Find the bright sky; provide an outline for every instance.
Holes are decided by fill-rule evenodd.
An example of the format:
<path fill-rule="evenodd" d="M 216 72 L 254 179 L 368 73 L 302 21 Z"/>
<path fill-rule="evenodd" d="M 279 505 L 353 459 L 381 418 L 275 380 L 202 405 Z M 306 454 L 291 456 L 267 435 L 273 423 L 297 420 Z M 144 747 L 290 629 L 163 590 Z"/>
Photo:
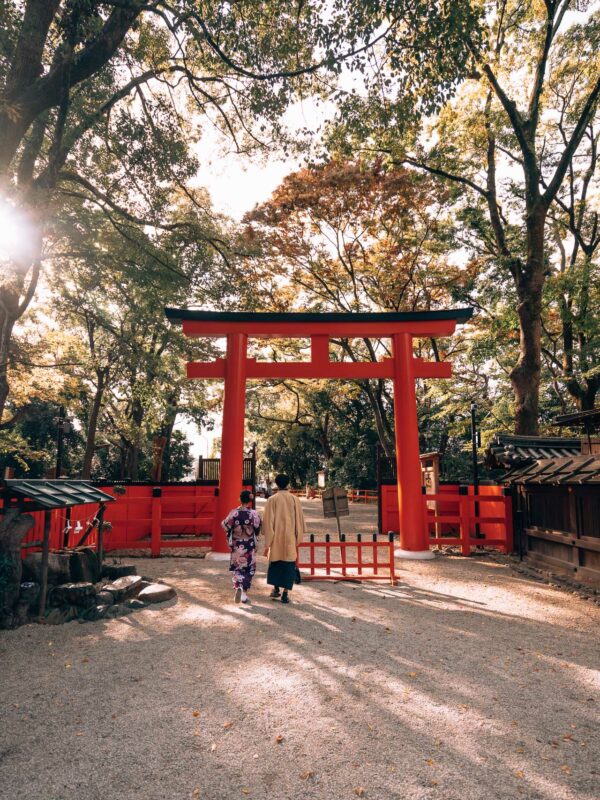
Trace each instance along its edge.
<path fill-rule="evenodd" d="M 265 158 L 240 155 L 224 151 L 224 143 L 214 131 L 207 131 L 200 142 L 198 153 L 202 163 L 194 183 L 207 188 L 210 193 L 214 209 L 238 221 L 257 204 L 266 201 L 285 176 L 303 166 L 302 157 L 285 158 L 274 153 Z M 315 102 L 305 101 L 294 104 L 285 116 L 285 121 L 290 131 L 308 127 L 315 131 L 333 111 L 333 106 L 316 106 Z M 191 444 L 191 450 L 196 467 L 198 456 L 209 457 L 213 440 L 221 436 L 221 421 L 218 413 L 214 416 L 215 426 L 214 431 L 199 430 L 195 424 L 178 418 L 175 428 L 184 432 Z"/>
<path fill-rule="evenodd" d="M 197 151 L 202 163 L 194 183 L 207 188 L 210 192 L 215 210 L 239 220 L 257 204 L 266 201 L 285 176 L 303 166 L 303 157 L 299 155 L 287 158 L 274 152 L 264 157 L 243 155 L 227 152 L 231 142 L 224 142 L 213 128 L 205 131 Z M 284 116 L 284 123 L 292 134 L 298 130 L 308 128 L 315 132 L 316 139 L 320 128 L 335 111 L 333 103 L 317 103 L 310 99 L 295 103 Z"/>

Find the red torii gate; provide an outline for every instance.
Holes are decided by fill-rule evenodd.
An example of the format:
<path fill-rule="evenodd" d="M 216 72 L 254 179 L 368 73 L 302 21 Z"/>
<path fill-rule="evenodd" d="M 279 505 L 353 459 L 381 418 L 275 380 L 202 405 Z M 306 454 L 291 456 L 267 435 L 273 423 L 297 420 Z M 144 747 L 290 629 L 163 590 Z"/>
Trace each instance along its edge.
<path fill-rule="evenodd" d="M 229 551 L 220 522 L 239 502 L 243 465 L 246 381 L 254 379 L 353 379 L 384 378 L 393 380 L 395 435 L 400 532 L 400 549 L 396 555 L 415 558 L 433 557 L 429 549 L 425 505 L 422 498 L 415 378 L 447 378 L 451 376 L 451 364 L 447 362 L 427 362 L 413 355 L 412 338 L 429 338 L 452 335 L 457 323 L 470 319 L 472 309 L 463 309 L 421 312 L 375 313 L 277 313 L 227 312 L 166 308 L 165 313 L 170 321 L 181 324 L 185 335 L 199 337 L 227 337 L 226 357 L 210 362 L 191 362 L 186 365 L 189 379 L 225 379 L 220 480 L 213 541 L 214 550 L 223 554 Z M 311 360 L 307 362 L 261 362 L 247 356 L 247 338 L 311 338 Z M 331 337 L 342 338 L 391 338 L 393 356 L 377 362 L 331 362 L 329 358 L 329 341 Z"/>

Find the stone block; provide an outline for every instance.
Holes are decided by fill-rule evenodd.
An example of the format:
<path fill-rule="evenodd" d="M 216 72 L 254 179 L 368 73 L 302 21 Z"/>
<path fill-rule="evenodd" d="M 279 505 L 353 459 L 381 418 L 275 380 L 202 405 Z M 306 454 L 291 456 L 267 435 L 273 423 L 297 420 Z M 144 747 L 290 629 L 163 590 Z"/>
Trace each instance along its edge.
<path fill-rule="evenodd" d="M 174 588 L 166 584 L 158 583 L 154 583 L 139 592 L 138 599 L 146 603 L 160 603 L 171 599 L 176 596 L 176 592 Z"/>
<path fill-rule="evenodd" d="M 137 610 L 142 609 L 146 607 L 146 603 L 141 600 L 137 598 L 131 598 L 126 600 L 124 604 L 126 607 L 132 610 Z"/>
<path fill-rule="evenodd" d="M 46 624 L 56 625 L 65 623 L 73 620 L 78 617 L 78 609 L 74 606 L 62 606 L 64 607 L 47 609 L 45 616 L 45 620 Z"/>
<path fill-rule="evenodd" d="M 53 606 L 66 605 L 72 605 L 86 608 L 96 604 L 96 590 L 93 584 L 88 582 L 80 582 L 78 583 L 68 583 L 53 587 L 51 594 L 51 603 Z"/>
<path fill-rule="evenodd" d="M 96 600 L 98 604 L 107 605 L 112 605 L 114 602 L 114 596 L 111 592 L 106 590 L 103 588 L 96 594 Z"/>
<path fill-rule="evenodd" d="M 38 602 L 40 593 L 40 585 L 36 582 L 27 581 L 20 584 L 19 603 L 27 604 L 28 606 L 32 606 Z"/>
<path fill-rule="evenodd" d="M 128 575 L 120 578 L 105 586 L 104 590 L 112 593 L 114 597 L 115 602 L 121 602 L 130 597 L 137 595 L 140 590 L 142 579 L 136 575 Z"/>
<path fill-rule="evenodd" d="M 81 617 L 84 621 L 97 621 L 103 619 L 107 617 L 110 606 L 102 603 L 100 603 L 92 606 L 84 611 Z"/>
<path fill-rule="evenodd" d="M 93 548 L 82 548 L 71 551 L 70 556 L 70 576 L 72 582 L 87 582 L 94 583 L 100 579 L 100 568 L 97 554 Z"/>
<path fill-rule="evenodd" d="M 56 585 L 68 583 L 71 579 L 70 574 L 70 552 L 59 552 L 49 553 L 48 562 L 48 585 Z M 42 552 L 35 552 L 27 555 L 23 562 L 23 578 L 27 581 L 31 581 L 41 583 L 42 573 Z"/>

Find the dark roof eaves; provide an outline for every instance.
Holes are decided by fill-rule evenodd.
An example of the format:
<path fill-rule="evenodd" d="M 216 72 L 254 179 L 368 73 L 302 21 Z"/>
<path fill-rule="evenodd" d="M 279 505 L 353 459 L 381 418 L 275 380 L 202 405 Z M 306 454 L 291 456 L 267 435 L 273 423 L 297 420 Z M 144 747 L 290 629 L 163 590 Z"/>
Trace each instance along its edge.
<path fill-rule="evenodd" d="M 468 321 L 473 313 L 473 308 L 450 309 L 431 311 L 397 312 L 282 312 L 231 312 L 207 311 L 200 309 L 180 309 L 165 307 L 165 316 L 172 322 L 192 321 L 223 322 L 379 322 L 412 322 L 444 320 L 455 320 L 460 323 Z"/>

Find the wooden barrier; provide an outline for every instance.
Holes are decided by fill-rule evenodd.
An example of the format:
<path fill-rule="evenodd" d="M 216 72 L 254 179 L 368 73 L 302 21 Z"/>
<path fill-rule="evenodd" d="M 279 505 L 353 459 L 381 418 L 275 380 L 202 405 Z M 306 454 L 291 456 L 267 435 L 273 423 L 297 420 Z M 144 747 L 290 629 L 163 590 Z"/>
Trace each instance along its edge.
<path fill-rule="evenodd" d="M 301 542 L 298 548 L 298 569 L 309 570 L 308 574 L 302 574 L 303 580 L 335 580 L 340 581 L 363 580 L 383 580 L 395 585 L 395 573 L 394 544 L 392 535 L 380 540 L 375 533 L 370 539 L 363 539 L 359 533 L 355 540 L 347 540 L 343 534 L 340 541 L 331 541 L 330 535 L 326 533 L 324 541 L 315 539 L 315 535 L 311 533 L 309 541 Z M 322 550 L 324 554 L 324 560 L 319 558 Z M 308 558 L 302 557 L 305 552 Z"/>

